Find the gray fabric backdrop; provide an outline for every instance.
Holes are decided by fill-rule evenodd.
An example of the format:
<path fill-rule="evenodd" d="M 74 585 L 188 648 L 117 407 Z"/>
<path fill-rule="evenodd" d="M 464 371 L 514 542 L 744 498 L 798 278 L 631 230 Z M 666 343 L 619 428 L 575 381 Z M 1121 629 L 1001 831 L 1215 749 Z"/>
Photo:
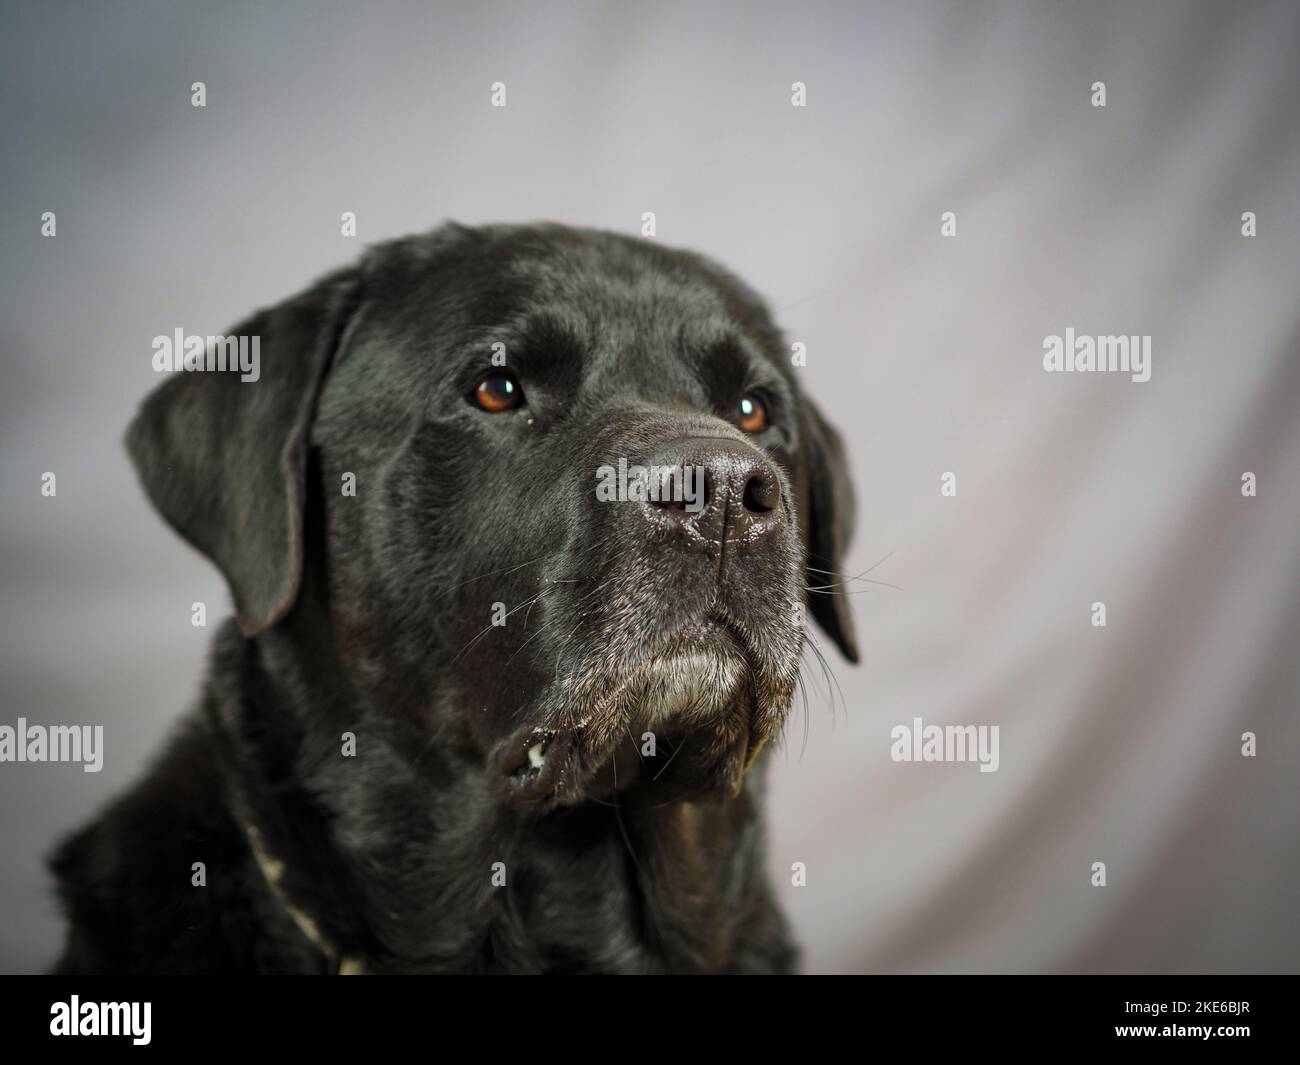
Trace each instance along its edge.
<path fill-rule="evenodd" d="M 151 514 L 126 462 L 119 437 L 139 398 L 154 385 L 149 340 L 176 327 L 214 334 L 376 241 L 440 222 L 549 219 L 632 232 L 654 210 L 660 239 L 718 256 L 768 295 L 791 339 L 807 344 L 806 385 L 845 433 L 858 479 L 859 532 L 848 570 L 876 567 L 854 597 L 865 664 L 833 663 L 842 695 L 799 712 L 774 775 L 772 868 L 814 971 L 1297 970 L 1300 959 L 1300 88 L 1300 4 L 682 4 L 268 5 L 6 5 L 0 17 L 0 114 L 3 118 L 0 527 L 0 720 L 106 725 L 106 768 L 0 764 L 0 969 L 38 970 L 54 955 L 60 927 L 40 858 L 55 838 L 132 780 L 196 691 L 209 632 L 189 626 L 191 601 L 229 602 L 216 574 Z M 1000 769 L 892 762 L 889 730 L 914 719 L 1000 726 Z M 1152 336 L 1152 379 L 1044 373 L 1042 339 L 1065 331 Z M 339 215 L 358 214 L 359 238 L 340 237 Z M 207 82 L 207 109 L 190 107 L 193 81 Z M 507 84 L 507 108 L 488 106 L 493 81 Z M 40 497 L 43 472 L 58 473 L 58 497 Z M 941 212 L 957 212 L 957 236 L 940 236 Z M 57 212 L 57 237 L 39 235 L 43 211 Z M 793 81 L 807 83 L 807 107 L 790 106 Z M 1258 235 L 1241 235 L 1241 212 L 1257 213 Z M 1257 756 L 1241 756 L 1242 732 L 1258 734 Z M 1257 474 L 1258 496 L 1241 496 L 1242 472 Z M 1091 106 L 1092 82 L 1106 82 L 1107 107 Z M 1107 627 L 1090 624 L 1094 601 L 1107 604 Z"/>

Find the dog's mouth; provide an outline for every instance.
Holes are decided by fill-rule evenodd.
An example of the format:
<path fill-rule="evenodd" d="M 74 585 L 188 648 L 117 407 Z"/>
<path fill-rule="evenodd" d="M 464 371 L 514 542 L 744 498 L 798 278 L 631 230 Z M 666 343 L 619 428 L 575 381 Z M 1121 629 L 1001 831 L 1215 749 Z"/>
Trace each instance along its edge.
<path fill-rule="evenodd" d="M 526 740 L 527 746 L 522 759 L 510 772 L 510 780 L 513 787 L 526 797 L 530 793 L 542 794 L 547 791 L 552 791 L 559 782 L 557 778 L 568 755 L 574 752 L 576 731 L 561 732 L 557 730 L 535 729 L 528 734 Z"/>
<path fill-rule="evenodd" d="M 591 798 L 609 798 L 632 791 L 647 792 L 655 802 L 677 797 L 722 798 L 738 794 L 746 772 L 783 717 L 785 707 L 763 706 L 765 687 L 747 634 L 727 617 L 711 614 L 675 633 L 630 669 L 586 678 L 588 692 L 570 725 L 524 727 L 512 738 L 499 758 L 513 796 L 521 802 L 551 807 L 569 805 Z"/>

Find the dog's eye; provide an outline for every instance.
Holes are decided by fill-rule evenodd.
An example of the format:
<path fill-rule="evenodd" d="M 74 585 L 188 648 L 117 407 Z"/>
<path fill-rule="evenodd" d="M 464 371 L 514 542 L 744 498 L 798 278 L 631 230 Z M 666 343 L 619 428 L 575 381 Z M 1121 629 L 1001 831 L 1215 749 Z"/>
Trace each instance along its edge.
<path fill-rule="evenodd" d="M 481 409 L 490 413 L 500 413 L 520 406 L 523 402 L 523 395 L 521 387 L 512 375 L 506 372 L 496 371 L 485 376 L 478 384 L 469 398 Z"/>
<path fill-rule="evenodd" d="M 739 429 L 747 433 L 758 433 L 764 431 L 768 425 L 768 413 L 767 408 L 762 399 L 754 393 L 747 393 L 741 397 L 737 409 Z"/>

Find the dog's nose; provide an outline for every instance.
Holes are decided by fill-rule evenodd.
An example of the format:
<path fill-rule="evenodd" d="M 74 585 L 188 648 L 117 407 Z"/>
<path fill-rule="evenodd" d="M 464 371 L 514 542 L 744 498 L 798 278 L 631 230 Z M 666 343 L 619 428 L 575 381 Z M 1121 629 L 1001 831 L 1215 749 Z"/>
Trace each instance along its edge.
<path fill-rule="evenodd" d="M 755 541 L 780 524 L 783 518 L 781 480 L 775 468 L 756 448 L 725 438 L 687 438 L 661 448 L 650 461 L 653 468 L 672 471 L 675 491 L 660 493 L 660 499 L 646 502 L 646 515 L 661 520 L 666 517 L 695 527 L 711 544 L 742 544 Z"/>

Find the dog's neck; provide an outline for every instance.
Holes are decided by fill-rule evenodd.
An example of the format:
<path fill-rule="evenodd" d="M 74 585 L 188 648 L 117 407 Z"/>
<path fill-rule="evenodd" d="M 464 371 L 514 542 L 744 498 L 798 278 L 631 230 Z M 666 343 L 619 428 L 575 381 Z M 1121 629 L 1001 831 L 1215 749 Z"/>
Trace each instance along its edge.
<path fill-rule="evenodd" d="M 295 640 L 242 640 L 232 629 L 221 634 L 216 653 L 235 669 L 216 670 L 214 675 L 239 678 L 213 690 L 209 709 L 224 738 L 235 815 L 250 837 L 250 854 L 281 910 L 339 971 L 602 969 L 734 970 L 750 911 L 766 900 L 756 796 L 761 789 L 761 766 L 739 799 L 717 803 L 590 803 L 540 816 L 524 814 L 497 797 L 498 784 L 471 750 L 428 747 L 413 766 L 405 734 L 389 722 L 368 719 L 337 678 L 307 678 L 294 658 Z M 573 943 L 590 942 L 601 924 L 608 924 L 608 943 L 590 956 L 576 956 Z M 276 715 L 277 728 L 266 728 L 267 715 Z"/>

